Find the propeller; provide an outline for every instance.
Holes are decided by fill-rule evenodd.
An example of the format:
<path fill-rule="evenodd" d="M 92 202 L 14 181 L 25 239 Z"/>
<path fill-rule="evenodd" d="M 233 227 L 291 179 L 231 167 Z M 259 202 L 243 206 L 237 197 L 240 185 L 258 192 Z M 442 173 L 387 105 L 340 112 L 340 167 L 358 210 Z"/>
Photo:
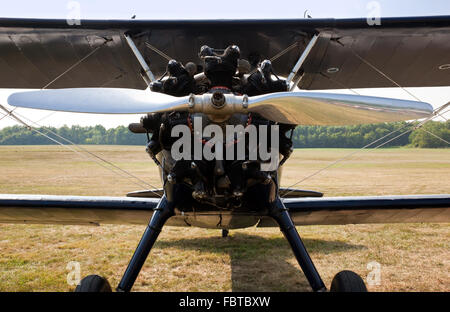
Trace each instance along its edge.
<path fill-rule="evenodd" d="M 200 112 L 215 115 L 224 115 L 235 113 L 255 112 L 270 120 L 282 123 L 308 125 L 346 125 L 397 121 L 417 119 L 428 117 L 434 111 L 429 103 L 377 97 L 342 94 L 311 92 L 280 92 L 251 97 L 228 94 L 218 97 L 213 93 L 180 97 L 176 97 L 160 93 L 143 90 L 112 88 L 78 88 L 76 89 L 57 89 L 21 92 L 12 94 L 7 100 L 10 105 L 19 107 L 70 112 L 108 114 L 142 114 L 155 112 L 178 111 Z"/>

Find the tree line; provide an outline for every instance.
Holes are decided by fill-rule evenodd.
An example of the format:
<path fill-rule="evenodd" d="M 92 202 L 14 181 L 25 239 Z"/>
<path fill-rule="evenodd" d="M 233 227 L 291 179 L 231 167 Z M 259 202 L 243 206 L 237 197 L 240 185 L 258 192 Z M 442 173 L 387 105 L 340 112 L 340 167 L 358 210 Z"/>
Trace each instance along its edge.
<path fill-rule="evenodd" d="M 395 138 L 394 140 L 383 145 L 383 147 L 406 146 L 425 148 L 435 148 L 450 147 L 445 141 L 450 142 L 450 121 L 445 122 L 429 122 L 421 128 L 415 129 L 416 124 L 410 124 L 402 122 L 347 126 L 298 126 L 293 133 L 292 138 L 295 148 L 359 148 L 378 140 L 380 140 L 369 147 L 374 147 Z M 37 130 L 65 144 L 69 143 L 61 139 L 62 137 L 76 144 L 134 145 L 146 145 L 146 134 L 132 134 L 127 127 L 121 126 L 115 128 L 107 129 L 100 125 L 87 127 L 75 126 L 70 127 L 64 126 L 59 128 L 49 127 L 43 127 Z M 13 126 L 0 129 L 0 145 L 47 145 L 56 143 L 33 131 L 21 126 Z"/>
<path fill-rule="evenodd" d="M 417 129 L 417 123 L 395 122 L 391 123 L 369 124 L 349 126 L 300 126 L 295 129 L 293 136 L 294 147 L 301 148 L 359 148 L 375 142 L 370 148 L 382 144 L 382 147 L 390 147 L 407 146 L 425 148 L 435 148 L 450 147 L 445 141 L 450 142 L 450 121 L 444 122 L 437 122 L 431 121 Z"/>

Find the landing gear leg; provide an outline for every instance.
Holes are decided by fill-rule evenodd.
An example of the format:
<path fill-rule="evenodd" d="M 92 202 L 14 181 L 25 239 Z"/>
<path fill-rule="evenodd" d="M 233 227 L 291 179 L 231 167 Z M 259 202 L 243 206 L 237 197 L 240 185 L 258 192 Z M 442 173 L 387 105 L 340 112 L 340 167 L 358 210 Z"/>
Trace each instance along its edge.
<path fill-rule="evenodd" d="M 280 198 L 277 198 L 273 205 L 271 207 L 269 214 L 278 224 L 281 230 L 288 241 L 298 262 L 302 269 L 313 291 L 325 291 L 327 290 L 307 251 L 295 227 L 286 207 L 284 205 Z"/>
<path fill-rule="evenodd" d="M 170 217 L 174 215 L 174 207 L 173 203 L 167 200 L 166 196 L 163 196 L 154 212 L 152 217 L 142 237 L 124 274 L 117 288 L 117 291 L 126 292 L 130 291 L 146 259 L 160 232 L 165 223 Z"/>

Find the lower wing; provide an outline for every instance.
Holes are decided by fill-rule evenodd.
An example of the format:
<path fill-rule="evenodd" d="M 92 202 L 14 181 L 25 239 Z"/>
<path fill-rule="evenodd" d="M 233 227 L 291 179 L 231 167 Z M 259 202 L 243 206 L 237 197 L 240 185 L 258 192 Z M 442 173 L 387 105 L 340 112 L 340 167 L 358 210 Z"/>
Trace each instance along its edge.
<path fill-rule="evenodd" d="M 351 224 L 386 223 L 450 222 L 450 194 L 440 195 L 377 196 L 360 197 L 287 198 L 283 200 L 290 213 L 295 225 L 328 225 Z M 0 223 L 69 224 L 91 225 L 108 224 L 147 224 L 158 202 L 156 198 L 105 197 L 77 196 L 27 195 L 10 195 L 2 194 L 0 198 Z M 168 225 L 183 226 L 190 226 L 184 219 L 196 217 L 187 213 L 173 217 L 169 220 Z M 275 222 L 267 216 L 255 214 L 253 217 L 259 218 L 258 227 L 277 227 Z"/>

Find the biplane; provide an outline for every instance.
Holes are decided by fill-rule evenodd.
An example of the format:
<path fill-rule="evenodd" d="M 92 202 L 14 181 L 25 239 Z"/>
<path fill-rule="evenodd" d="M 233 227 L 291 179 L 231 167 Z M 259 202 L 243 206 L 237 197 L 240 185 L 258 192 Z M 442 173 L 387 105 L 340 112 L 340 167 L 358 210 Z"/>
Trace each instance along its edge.
<path fill-rule="evenodd" d="M 192 226 L 223 230 L 223 236 L 231 229 L 251 227 L 280 227 L 313 291 L 327 290 L 295 227 L 299 225 L 328 225 L 372 223 L 450 222 L 450 194 L 428 195 L 326 197 L 320 192 L 280 187 L 283 165 L 293 151 L 291 133 L 297 125 L 345 125 L 412 120 L 429 120 L 435 116 L 431 105 L 417 100 L 404 100 L 324 92 L 331 89 L 450 86 L 450 16 L 426 17 L 383 18 L 380 25 L 369 25 L 365 19 L 217 20 L 82 20 L 78 23 L 69 23 L 65 20 L 1 18 L 0 23 L 0 88 L 39 89 L 32 91 L 19 90 L 8 98 L 8 104 L 14 107 L 81 113 L 142 115 L 140 122 L 130 124 L 129 129 L 136 133 L 146 133 L 148 140 L 146 151 L 159 168 L 163 188 L 132 192 L 123 197 L 59 196 L 45 195 L 0 195 L 0 223 L 87 224 L 148 224 L 116 291 L 130 291 L 163 226 Z M 367 291 L 363 278 L 350 271 L 342 271 L 334 276 L 330 291 Z M 92 274 L 82 280 L 75 291 L 112 291 L 107 278 Z M 226 141 L 215 140 L 217 132 L 201 132 L 211 125 L 223 129 L 230 126 L 242 126 Z M 225 157 L 207 158 L 195 152 L 195 146 L 217 153 L 237 146 L 240 142 L 243 146 L 241 158 L 234 149 Z M 184 127 L 191 141 L 180 149 L 182 157 L 173 157 L 173 147 L 182 135 L 174 133 L 178 126 Z M 279 155 L 274 166 L 265 167 L 268 159 L 252 152 L 263 147 Z M 250 146 L 251 134 L 246 128 L 256 126 L 256 145 Z M 278 134 L 263 142 L 262 130 Z M 4 112 L 14 118 L 15 111 L 2 105 Z M 204 124 L 195 130 L 199 120 Z"/>

